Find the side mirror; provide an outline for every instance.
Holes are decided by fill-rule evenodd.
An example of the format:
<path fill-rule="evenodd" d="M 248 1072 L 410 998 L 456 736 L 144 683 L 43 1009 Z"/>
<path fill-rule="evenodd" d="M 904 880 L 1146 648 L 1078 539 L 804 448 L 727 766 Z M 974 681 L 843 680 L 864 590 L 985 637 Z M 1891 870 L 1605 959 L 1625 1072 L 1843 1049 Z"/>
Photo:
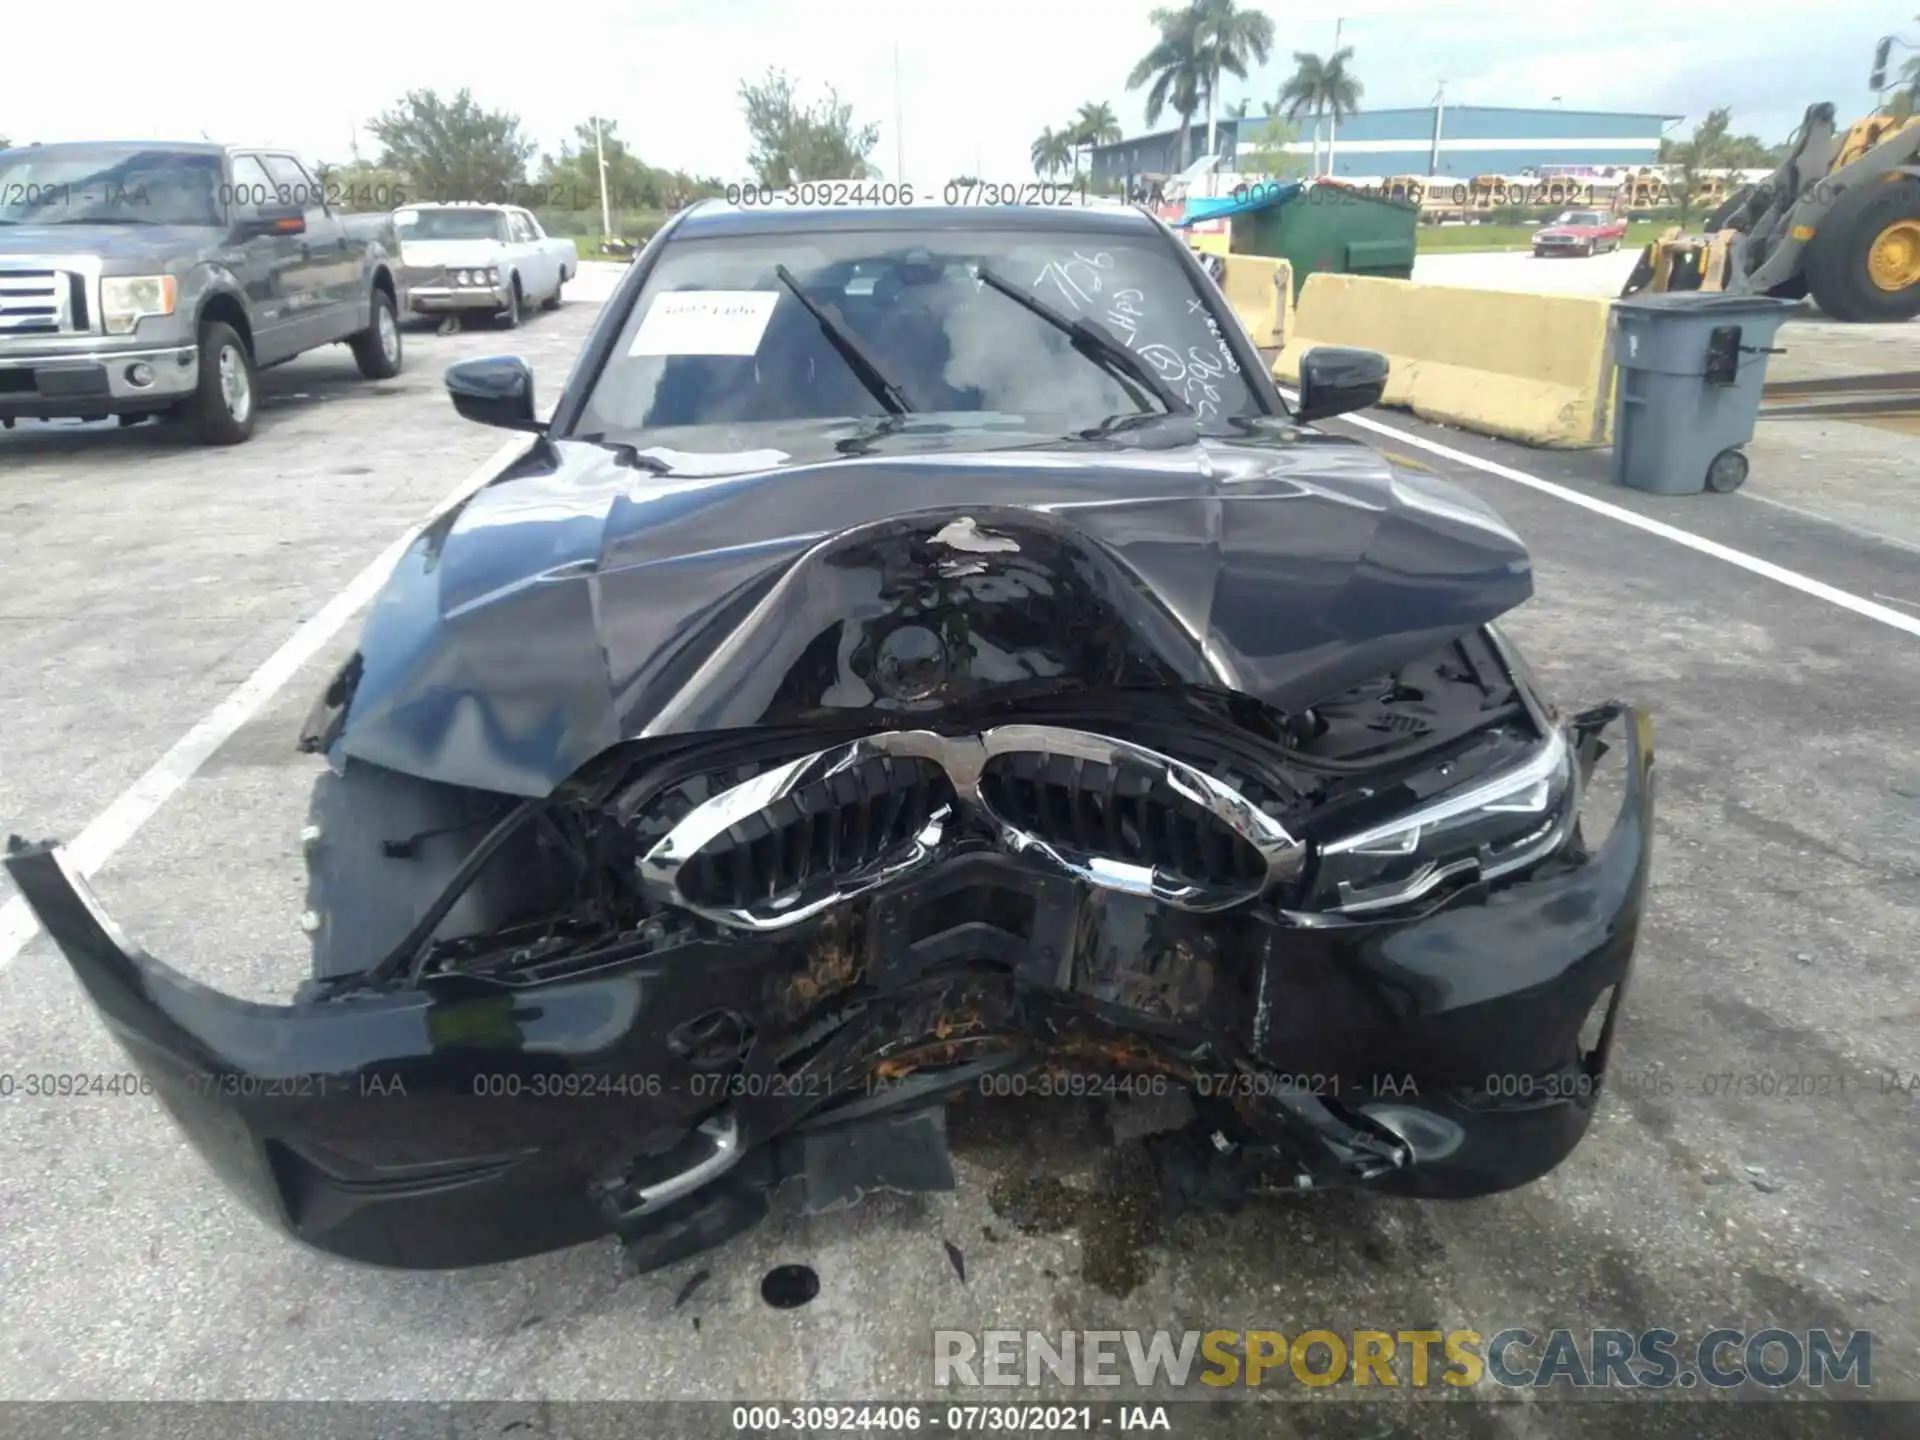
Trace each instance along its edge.
<path fill-rule="evenodd" d="M 1338 346 L 1317 346 L 1302 356 L 1298 406 L 1292 418 L 1304 424 L 1377 405 L 1383 395 L 1389 372 L 1389 360 L 1378 351 Z"/>
<path fill-rule="evenodd" d="M 264 206 L 234 223 L 233 234 L 236 242 L 263 236 L 303 235 L 307 229 L 304 209 L 297 206 Z"/>
<path fill-rule="evenodd" d="M 531 368 L 520 357 L 502 355 L 460 361 L 448 367 L 443 378 L 455 408 L 462 417 L 486 425 L 538 434 L 546 432 L 546 425 L 536 419 L 534 407 L 534 382 Z"/>

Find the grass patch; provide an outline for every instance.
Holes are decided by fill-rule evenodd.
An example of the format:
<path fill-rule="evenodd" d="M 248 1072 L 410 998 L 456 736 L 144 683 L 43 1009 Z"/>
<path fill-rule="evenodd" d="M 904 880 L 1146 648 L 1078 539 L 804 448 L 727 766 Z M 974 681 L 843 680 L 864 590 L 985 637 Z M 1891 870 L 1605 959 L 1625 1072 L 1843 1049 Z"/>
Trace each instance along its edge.
<path fill-rule="evenodd" d="M 577 256 L 582 260 L 619 262 L 627 257 L 603 254 L 601 250 L 601 236 L 573 236 Z"/>
<path fill-rule="evenodd" d="M 601 214 L 597 211 L 559 211 L 542 210 L 534 212 L 548 235 L 573 239 L 578 257 L 583 260 L 622 260 L 625 256 L 609 256 L 602 253 L 600 247 L 603 239 Z M 615 211 L 611 217 L 615 235 L 640 246 L 656 232 L 668 217 L 662 213 L 645 211 Z"/>
<path fill-rule="evenodd" d="M 1417 249 L 1419 253 L 1530 251 L 1532 235 L 1538 227 L 1530 225 L 1506 225 L 1477 224 L 1454 226 L 1419 226 L 1417 232 Z M 1658 221 L 1635 221 L 1629 223 L 1626 235 L 1621 244 L 1622 250 L 1639 249 L 1654 240 L 1672 222 Z"/>

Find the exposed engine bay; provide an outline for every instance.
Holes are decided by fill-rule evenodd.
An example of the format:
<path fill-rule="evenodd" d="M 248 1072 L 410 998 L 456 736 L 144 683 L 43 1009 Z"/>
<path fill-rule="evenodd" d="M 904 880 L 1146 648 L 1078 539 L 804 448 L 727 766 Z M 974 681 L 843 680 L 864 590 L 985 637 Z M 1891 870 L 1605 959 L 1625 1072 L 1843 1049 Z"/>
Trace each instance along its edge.
<path fill-rule="evenodd" d="M 1537 859 L 1564 833 L 1573 808 L 1561 794 L 1540 830 L 1502 838 L 1494 850 L 1464 849 L 1447 874 L 1418 874 L 1396 888 L 1391 867 L 1328 852 L 1326 843 L 1417 807 L 1420 798 L 1496 775 L 1546 745 L 1565 789 L 1572 767 L 1525 702 L 1491 639 L 1478 631 L 1395 673 L 1366 681 L 1295 717 L 1223 691 L 1174 696 L 1148 689 L 1006 708 L 1006 719 L 971 735 L 897 729 L 840 740 L 823 730 L 677 745 L 643 759 L 616 749 L 545 803 L 517 806 L 474 850 L 434 921 L 353 984 L 458 972 L 547 980 L 625 956 L 639 934 L 663 940 L 699 921 L 750 934 L 780 932 L 946 858 L 995 853 L 1026 857 L 1065 877 L 1201 914 L 1259 900 L 1275 918 L 1297 910 L 1331 918 L 1418 900 Z M 550 912 L 480 936 L 421 943 L 459 899 L 459 882 L 484 884 L 488 862 L 518 886 L 531 871 L 563 878 Z M 1365 869 L 1372 887 L 1359 890 L 1342 873 Z"/>

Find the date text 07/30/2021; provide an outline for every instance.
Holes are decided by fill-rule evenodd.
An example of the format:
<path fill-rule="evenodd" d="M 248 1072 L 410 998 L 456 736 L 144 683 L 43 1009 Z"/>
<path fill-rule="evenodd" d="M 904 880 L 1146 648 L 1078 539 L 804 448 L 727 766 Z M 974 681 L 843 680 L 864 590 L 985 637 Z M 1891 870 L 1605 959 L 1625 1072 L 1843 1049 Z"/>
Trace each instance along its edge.
<path fill-rule="evenodd" d="M 782 186 L 752 183 L 728 185 L 723 193 L 727 203 L 741 207 L 860 205 L 871 206 L 1087 206 L 1104 197 L 1094 195 L 1084 178 L 1077 182 L 994 182 L 969 179 L 950 181 L 939 187 L 916 186 L 911 183 L 846 180 L 801 181 Z"/>

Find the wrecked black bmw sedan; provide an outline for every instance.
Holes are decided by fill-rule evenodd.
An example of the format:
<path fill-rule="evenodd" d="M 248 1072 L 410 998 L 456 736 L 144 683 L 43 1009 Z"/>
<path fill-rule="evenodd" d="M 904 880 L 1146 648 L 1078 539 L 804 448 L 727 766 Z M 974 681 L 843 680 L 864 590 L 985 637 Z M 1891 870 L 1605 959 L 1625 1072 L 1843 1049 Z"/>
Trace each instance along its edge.
<path fill-rule="evenodd" d="M 325 759 L 304 830 L 313 972 L 286 1006 L 246 1003 L 191 981 L 124 938 L 57 845 L 16 846 L 8 867 L 125 1050 L 212 1168 L 268 1221 L 325 1252 L 390 1266 L 456 1268 L 617 1235 L 643 1269 L 722 1241 L 760 1219 L 776 1194 L 819 1208 L 874 1190 L 950 1188 L 946 1105 L 1023 1075 L 1087 1075 L 1123 1094 L 1175 1086 L 1192 1107 L 1181 1141 L 1213 1192 L 1348 1184 L 1414 1197 L 1472 1197 L 1528 1183 L 1564 1159 L 1590 1123 L 1631 964 L 1649 866 L 1653 760 L 1647 718 L 1618 702 L 1561 715 L 1493 623 L 1532 593 L 1525 547 L 1477 498 L 1311 422 L 1376 402 L 1387 372 L 1378 354 L 1314 350 L 1292 409 L 1196 258 L 1161 223 L 1136 209 L 737 209 L 706 202 L 674 218 L 622 279 L 545 423 L 519 359 L 466 360 L 447 372 L 454 403 L 470 419 L 530 432 L 525 453 L 416 537 L 299 742 Z"/>

